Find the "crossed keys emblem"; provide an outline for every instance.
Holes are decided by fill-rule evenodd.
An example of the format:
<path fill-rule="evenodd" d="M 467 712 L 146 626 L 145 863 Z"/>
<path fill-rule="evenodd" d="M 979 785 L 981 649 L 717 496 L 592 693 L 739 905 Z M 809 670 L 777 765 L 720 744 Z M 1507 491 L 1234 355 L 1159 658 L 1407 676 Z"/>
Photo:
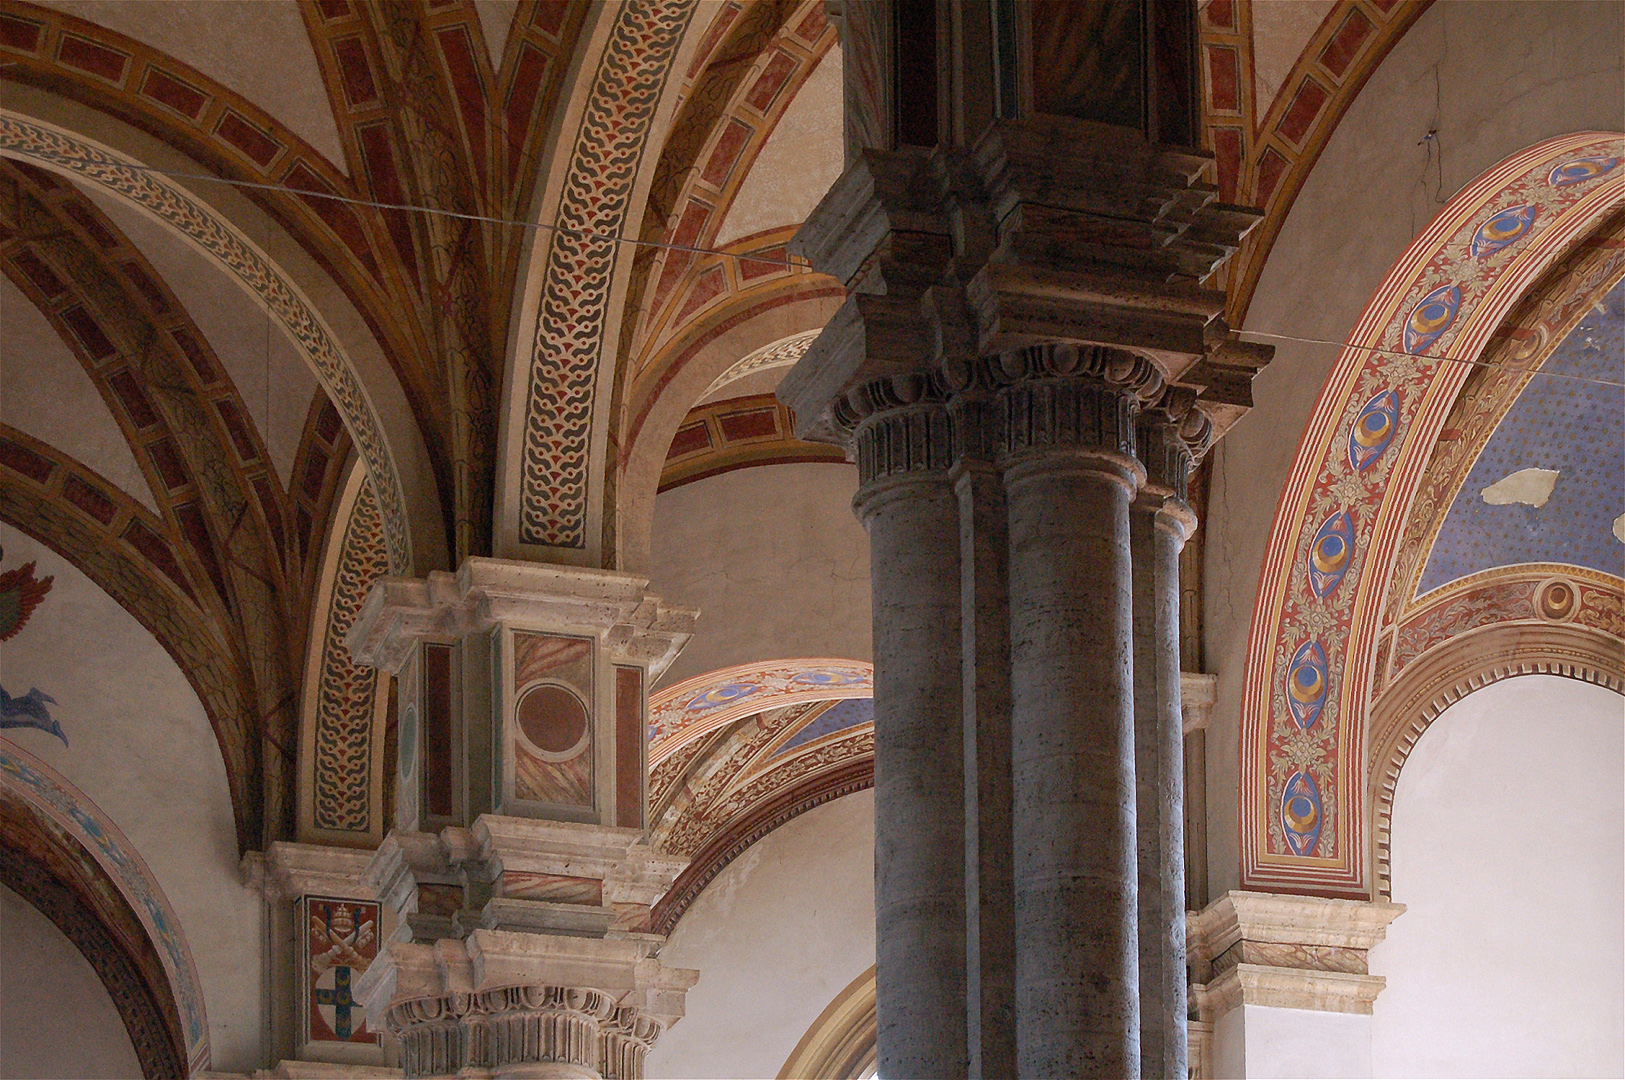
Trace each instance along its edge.
<path fill-rule="evenodd" d="M 310 930 L 312 937 L 312 974 L 319 974 L 329 969 L 342 966 L 364 971 L 370 964 L 370 959 L 361 953 L 375 938 L 374 920 L 368 919 L 357 926 L 349 906 L 341 904 L 325 918 L 321 915 L 311 915 Z M 328 946 L 324 952 L 315 952 L 323 943 Z"/>
<path fill-rule="evenodd" d="M 311 916 L 309 926 L 313 1001 L 339 1040 L 348 1040 L 359 1033 L 356 1014 L 360 1006 L 351 993 L 351 975 L 363 972 L 370 964 L 370 957 L 362 953 L 376 938 L 374 919 L 368 919 L 357 925 L 351 905 L 341 903 Z"/>

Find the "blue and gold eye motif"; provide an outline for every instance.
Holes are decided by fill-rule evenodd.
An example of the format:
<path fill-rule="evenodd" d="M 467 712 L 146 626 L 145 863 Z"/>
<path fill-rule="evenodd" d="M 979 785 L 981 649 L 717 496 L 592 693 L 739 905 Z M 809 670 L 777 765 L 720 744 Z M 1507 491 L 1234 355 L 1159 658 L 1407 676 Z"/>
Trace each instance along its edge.
<path fill-rule="evenodd" d="M 1300 645 L 1292 657 L 1286 676 L 1287 701 L 1294 721 L 1301 730 L 1308 730 L 1317 722 L 1323 710 L 1327 696 L 1329 681 L 1325 653 L 1317 641 L 1309 640 Z"/>
<path fill-rule="evenodd" d="M 751 694 L 760 689 L 759 685 L 748 683 L 730 683 L 710 688 L 689 701 L 685 708 L 691 711 L 703 711 L 730 704 Z"/>
<path fill-rule="evenodd" d="M 1625 160 L 1619 157 L 1594 157 L 1577 159 L 1561 163 L 1554 167 L 1548 178 L 1549 185 L 1556 188 L 1566 187 L 1585 182 L 1610 172 Z"/>
<path fill-rule="evenodd" d="M 1539 208 L 1532 204 L 1507 208 L 1495 214 L 1482 223 L 1476 231 L 1470 245 L 1470 253 L 1476 258 L 1484 258 L 1501 250 L 1514 243 L 1529 232 L 1539 212 Z"/>
<path fill-rule="evenodd" d="M 1300 770 L 1289 777 L 1284 788 L 1280 808 L 1280 817 L 1286 840 L 1293 854 L 1299 856 L 1313 856 L 1320 837 L 1323 822 L 1321 796 L 1313 778 Z"/>
<path fill-rule="evenodd" d="M 820 669 L 803 671 L 794 676 L 791 681 L 796 683 L 820 686 L 846 686 L 864 682 L 862 675 L 855 673 Z"/>
<path fill-rule="evenodd" d="M 1362 472 L 1377 460 L 1391 444 L 1398 426 L 1399 398 L 1393 390 L 1385 390 L 1374 396 L 1362 409 L 1355 419 L 1348 441 L 1348 456 L 1351 467 Z"/>
<path fill-rule="evenodd" d="M 1448 285 L 1434 290 L 1421 300 L 1411 312 L 1404 325 L 1403 336 L 1404 349 L 1414 355 L 1429 347 L 1443 335 L 1453 324 L 1457 316 L 1462 298 L 1460 286 Z"/>
<path fill-rule="evenodd" d="M 1317 598 L 1323 598 L 1341 582 L 1350 565 L 1353 549 L 1353 521 L 1347 510 L 1331 515 L 1319 528 L 1311 544 L 1308 559 L 1308 574 L 1310 587 Z"/>

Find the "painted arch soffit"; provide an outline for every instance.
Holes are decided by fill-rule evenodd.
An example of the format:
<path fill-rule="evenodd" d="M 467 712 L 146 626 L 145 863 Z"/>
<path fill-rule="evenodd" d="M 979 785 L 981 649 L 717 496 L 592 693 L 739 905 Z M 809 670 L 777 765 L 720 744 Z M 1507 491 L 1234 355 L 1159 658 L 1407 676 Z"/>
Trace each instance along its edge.
<path fill-rule="evenodd" d="M 337 408 L 378 492 L 394 573 L 411 572 L 412 547 L 402 482 L 382 424 L 356 368 L 310 300 L 265 252 L 202 200 L 179 185 L 117 151 L 38 120 L 0 108 L 0 153 L 65 175 L 135 205 L 194 244 L 271 313 L 302 354 Z"/>
<path fill-rule="evenodd" d="M 1365 839 L 1364 731 L 1382 608 L 1413 501 L 1451 408 L 1491 338 L 1530 287 L 1625 199 L 1625 137 L 1589 132 L 1548 140 L 1509 157 L 1463 188 L 1399 258 L 1361 316 L 1328 378 L 1300 445 L 1273 524 L 1251 625 L 1242 717 L 1240 819 L 1243 882 L 1246 886 L 1368 897 L 1372 886 Z"/>
<path fill-rule="evenodd" d="M 209 1027 L 201 983 L 179 920 L 155 877 L 133 845 L 99 807 L 63 776 L 9 740 L 0 737 L 0 788 L 58 827 L 90 853 L 138 917 L 150 941 L 155 945 L 177 1003 L 188 1066 L 193 1073 L 210 1068 Z"/>
<path fill-rule="evenodd" d="M 501 556 L 540 555 L 571 563 L 598 559 L 603 461 L 609 436 L 608 407 L 613 391 L 613 365 L 601 361 L 618 337 L 631 260 L 618 238 L 633 231 L 632 214 L 653 176 L 650 147 L 669 118 L 680 56 L 692 51 L 697 0 L 626 0 L 594 10 L 600 22 L 582 29 L 588 55 L 599 57 L 567 110 L 559 157 L 543 190 L 557 193 L 555 204 L 538 206 L 537 220 L 554 222 L 559 228 L 538 231 L 515 330 L 516 354 L 503 407 L 507 435 L 498 477 L 496 547 Z"/>

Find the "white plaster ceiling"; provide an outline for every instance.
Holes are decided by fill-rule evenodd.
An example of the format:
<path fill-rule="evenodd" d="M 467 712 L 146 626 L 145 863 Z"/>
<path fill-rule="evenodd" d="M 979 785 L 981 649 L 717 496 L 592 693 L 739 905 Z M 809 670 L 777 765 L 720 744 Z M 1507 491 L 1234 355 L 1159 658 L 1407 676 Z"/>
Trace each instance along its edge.
<path fill-rule="evenodd" d="M 0 275 L 0 422 L 53 446 L 84 463 L 116 487 L 156 512 L 159 507 L 124 435 L 86 371 L 42 313 L 9 279 Z"/>
<path fill-rule="evenodd" d="M 769 137 L 740 188 L 717 236 L 718 246 L 765 229 L 802 222 L 842 172 L 844 164 L 841 57 L 838 46 L 829 51 L 807 79 Z"/>
<path fill-rule="evenodd" d="M 312 46 L 296 0 L 253 0 L 247 3 L 218 0 L 38 0 L 42 4 L 129 36 L 179 59 L 255 103 L 306 140 L 337 167 L 347 171 L 338 132 Z"/>
<path fill-rule="evenodd" d="M 302 356 L 284 334 L 277 321 L 268 318 L 264 309 L 199 251 L 137 209 L 98 190 L 84 188 L 85 192 L 143 253 L 179 299 L 232 378 L 253 423 L 264 440 L 279 478 L 287 486 L 317 382 Z"/>

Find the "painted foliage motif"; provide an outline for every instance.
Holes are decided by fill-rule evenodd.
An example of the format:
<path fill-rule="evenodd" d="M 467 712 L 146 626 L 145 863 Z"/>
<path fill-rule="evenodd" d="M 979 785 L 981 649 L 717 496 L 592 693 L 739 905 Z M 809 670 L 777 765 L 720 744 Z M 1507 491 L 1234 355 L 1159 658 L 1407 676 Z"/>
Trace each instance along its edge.
<path fill-rule="evenodd" d="M 1596 221 L 1625 198 L 1618 138 L 1592 135 L 1557 138 L 1513 156 L 1462 190 L 1402 256 L 1362 316 L 1323 391 L 1278 510 L 1254 615 L 1243 712 L 1243 845 L 1245 882 L 1254 887 L 1290 886 L 1359 896 L 1368 890 L 1363 839 L 1363 727 L 1382 600 L 1410 503 L 1442 426 L 1471 366 L 1439 360 L 1475 358 L 1524 290 Z"/>
<path fill-rule="evenodd" d="M 366 1027 L 364 1010 L 353 994 L 354 985 L 376 957 L 378 945 L 379 907 L 376 903 L 338 898 L 307 896 L 303 902 L 305 914 L 306 1038 L 311 1042 L 375 1043 L 378 1037 Z"/>

